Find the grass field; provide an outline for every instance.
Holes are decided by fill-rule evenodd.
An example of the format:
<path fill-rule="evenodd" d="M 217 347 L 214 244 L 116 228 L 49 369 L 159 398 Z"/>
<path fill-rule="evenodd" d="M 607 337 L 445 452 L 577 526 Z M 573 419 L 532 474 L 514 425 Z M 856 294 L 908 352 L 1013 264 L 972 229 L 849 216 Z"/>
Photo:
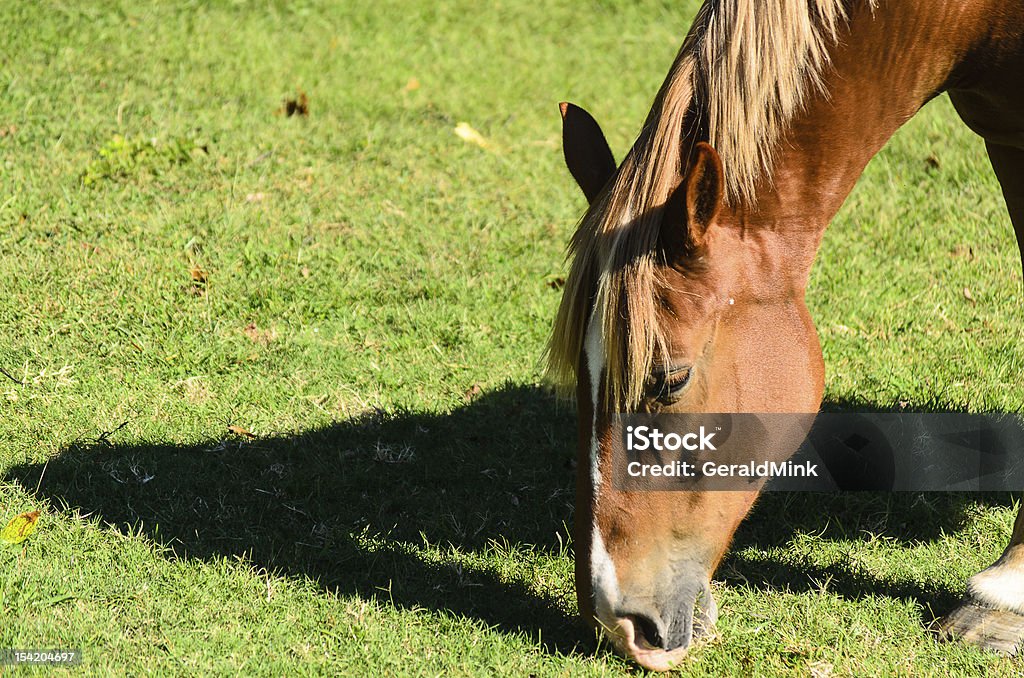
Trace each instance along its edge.
<path fill-rule="evenodd" d="M 584 202 L 562 165 L 557 101 L 571 99 L 595 112 L 619 158 L 630 143 L 693 15 L 697 3 L 613 0 L 532 2 L 5 2 L 0 8 L 0 369 L 0 478 L 0 522 L 33 508 L 43 511 L 38 532 L 24 547 L 0 549 L 0 647 L 81 647 L 87 674 L 274 675 L 355 674 L 618 675 L 631 667 L 595 643 L 575 618 L 571 549 L 574 413 L 541 386 L 540 356 L 559 298 L 563 250 Z M 829 405 L 1017 411 L 1024 399 L 1021 371 L 1021 273 L 1011 229 L 981 143 L 961 126 L 944 97 L 925 108 L 875 159 L 825 238 L 807 297 L 825 348 Z M 694 651 L 685 675 L 1020 675 L 1024 662 L 934 641 L 925 626 L 959 599 L 966 577 L 995 560 L 1009 536 L 1014 504 L 1007 496 L 775 496 L 760 503 L 716 577 L 722 640 Z M 284 101 L 308 95 L 308 115 L 288 115 Z M 482 145 L 456 135 L 460 122 L 479 132 Z"/>

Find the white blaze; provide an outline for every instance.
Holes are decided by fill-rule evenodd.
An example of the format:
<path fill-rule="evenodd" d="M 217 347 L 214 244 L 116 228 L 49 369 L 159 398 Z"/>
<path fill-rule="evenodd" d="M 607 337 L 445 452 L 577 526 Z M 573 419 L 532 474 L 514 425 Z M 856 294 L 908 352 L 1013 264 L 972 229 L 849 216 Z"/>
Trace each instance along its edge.
<path fill-rule="evenodd" d="M 592 319 L 588 327 L 584 348 L 591 385 L 592 407 L 593 414 L 590 459 L 593 513 L 591 559 L 592 590 L 594 594 L 595 612 L 598 619 L 604 623 L 610 623 L 614 618 L 614 607 L 619 597 L 619 591 L 615 566 L 605 547 L 596 518 L 596 510 L 602 478 L 599 465 L 600 459 L 600 448 L 597 427 L 599 407 L 600 382 L 604 367 L 604 359 L 600 321 Z M 599 318 L 601 314 L 595 313 L 594 317 Z"/>
<path fill-rule="evenodd" d="M 604 360 L 601 331 L 599 322 L 592 320 L 589 324 L 584 347 L 591 386 L 592 408 L 593 415 L 591 445 L 591 476 L 594 501 L 596 501 L 601 479 L 599 464 L 599 444 L 597 428 L 601 376 L 604 368 Z"/>

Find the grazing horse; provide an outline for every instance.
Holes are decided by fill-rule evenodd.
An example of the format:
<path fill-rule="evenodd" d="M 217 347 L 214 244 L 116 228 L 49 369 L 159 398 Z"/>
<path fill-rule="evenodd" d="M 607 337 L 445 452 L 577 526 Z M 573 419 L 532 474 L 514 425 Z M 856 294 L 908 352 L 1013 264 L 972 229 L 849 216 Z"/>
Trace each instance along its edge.
<path fill-rule="evenodd" d="M 628 492 L 614 487 L 609 470 L 614 417 L 626 412 L 817 412 L 824 390 L 824 365 L 819 341 L 804 299 L 809 272 L 824 231 L 871 158 L 922 105 L 945 90 L 965 123 L 984 138 L 1020 243 L 1024 249 L 1024 3 L 1019 0 L 705 0 L 634 144 L 618 168 L 596 122 L 580 108 L 563 103 L 563 146 L 568 167 L 591 204 L 570 243 L 571 267 L 548 349 L 548 376 L 575 393 L 580 420 L 575 533 L 577 595 L 582 615 L 604 630 L 617 649 L 648 669 L 667 669 L 680 660 L 697 637 L 707 635 L 718 614 L 708 584 L 734 533 L 756 498 L 756 491 Z M 945 621 L 946 633 L 1011 653 L 1024 633 L 1024 516 L 1017 519 L 1010 544 L 996 563 L 969 580 L 967 598 Z"/>

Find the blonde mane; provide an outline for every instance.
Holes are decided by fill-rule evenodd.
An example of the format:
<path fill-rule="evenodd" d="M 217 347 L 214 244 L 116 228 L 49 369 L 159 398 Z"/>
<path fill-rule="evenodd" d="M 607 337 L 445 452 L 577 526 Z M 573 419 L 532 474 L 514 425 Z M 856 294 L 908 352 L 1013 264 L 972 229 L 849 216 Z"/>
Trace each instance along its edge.
<path fill-rule="evenodd" d="M 638 138 L 607 187 L 584 216 L 569 246 L 570 271 L 547 352 L 549 379 L 566 390 L 575 386 L 587 322 L 600 322 L 605 373 L 604 405 L 629 410 L 639 402 L 657 354 L 664 355 L 664 336 L 658 324 L 656 289 L 659 262 L 658 243 L 663 207 L 685 173 L 690 147 L 684 147 L 684 139 L 694 144 L 701 129 L 722 158 L 726 180 L 726 201 L 734 205 L 753 204 L 758 181 L 770 180 L 773 157 L 785 129 L 813 87 L 821 90 L 830 48 L 847 16 L 845 0 L 708 0 L 703 4 L 656 98 Z"/>

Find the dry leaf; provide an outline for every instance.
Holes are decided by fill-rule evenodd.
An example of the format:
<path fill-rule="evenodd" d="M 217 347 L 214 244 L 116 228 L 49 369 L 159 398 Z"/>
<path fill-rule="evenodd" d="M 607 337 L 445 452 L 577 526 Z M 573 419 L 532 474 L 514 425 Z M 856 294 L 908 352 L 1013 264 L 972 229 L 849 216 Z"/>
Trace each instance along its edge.
<path fill-rule="evenodd" d="M 256 192 L 254 193 L 250 193 L 246 195 L 245 200 L 247 202 L 262 202 L 266 197 L 264 193 L 260 192 Z"/>
<path fill-rule="evenodd" d="M 255 439 L 257 436 L 250 431 L 243 427 L 236 425 L 232 424 L 227 426 L 228 431 L 240 437 L 251 439 Z"/>
<path fill-rule="evenodd" d="M 405 86 L 405 91 L 414 91 L 420 88 L 421 85 L 417 78 L 411 77 Z"/>
<path fill-rule="evenodd" d="M 965 287 L 963 290 L 963 297 L 972 303 L 976 302 L 972 295 L 969 289 L 970 288 Z"/>
<path fill-rule="evenodd" d="M 268 330 L 260 330 L 255 323 L 249 323 L 243 330 L 247 337 L 253 342 L 267 347 L 277 336 L 276 331 L 272 329 Z"/>
<path fill-rule="evenodd" d="M 464 393 L 464 397 L 467 402 L 472 401 L 482 393 L 482 387 L 478 384 L 473 384 L 473 386 Z"/>
<path fill-rule="evenodd" d="M 485 149 L 490 149 L 492 144 L 475 129 L 465 122 L 459 122 L 454 130 L 455 134 L 464 140 Z"/>
<path fill-rule="evenodd" d="M 192 281 L 190 285 L 184 286 L 183 291 L 190 296 L 203 297 L 206 293 L 206 289 L 208 281 L 208 273 L 197 265 L 190 268 L 190 274 Z"/>
<path fill-rule="evenodd" d="M 11 544 L 18 544 L 26 540 L 35 532 L 40 515 L 40 511 L 34 511 L 21 514 L 12 519 L 0 533 L 0 542 Z"/>
<path fill-rule="evenodd" d="M 833 665 L 823 660 L 813 662 L 809 663 L 807 667 L 812 678 L 830 678 L 833 674 Z"/>
<path fill-rule="evenodd" d="M 973 251 L 973 247 L 968 245 L 959 244 L 950 250 L 950 254 L 955 257 L 964 257 L 969 261 L 974 259 L 975 255 Z"/>
<path fill-rule="evenodd" d="M 284 114 L 287 118 L 295 115 L 304 116 L 309 116 L 309 104 L 307 95 L 300 90 L 295 99 L 285 99 L 282 107 L 275 112 L 275 116 Z"/>

